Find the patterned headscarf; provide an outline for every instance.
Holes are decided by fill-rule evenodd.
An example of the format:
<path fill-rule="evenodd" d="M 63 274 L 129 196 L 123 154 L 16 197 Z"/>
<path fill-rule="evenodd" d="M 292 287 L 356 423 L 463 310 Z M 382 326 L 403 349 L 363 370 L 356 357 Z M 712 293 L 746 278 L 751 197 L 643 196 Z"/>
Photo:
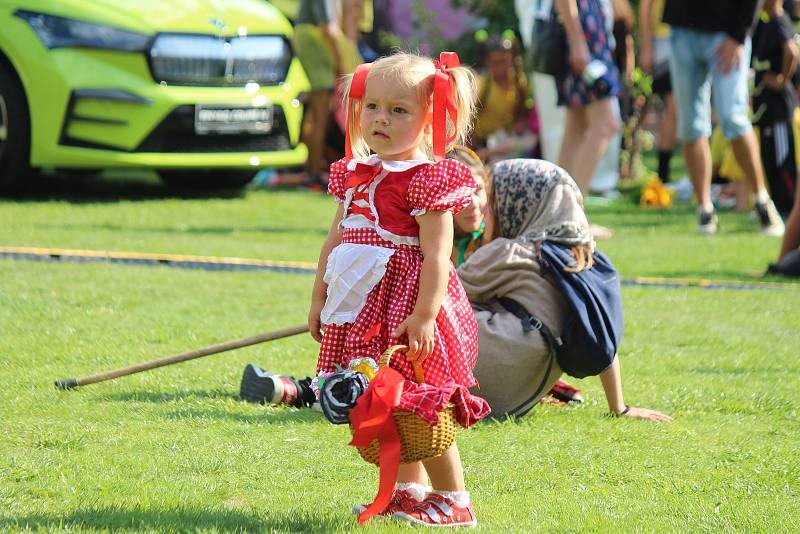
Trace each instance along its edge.
<path fill-rule="evenodd" d="M 587 245 L 595 249 L 587 218 L 583 210 L 583 200 L 578 186 L 565 170 L 547 161 L 532 159 L 512 159 L 499 162 L 493 168 L 494 209 L 500 235 L 507 238 L 523 238 L 530 243 L 545 239 L 571 246 Z"/>

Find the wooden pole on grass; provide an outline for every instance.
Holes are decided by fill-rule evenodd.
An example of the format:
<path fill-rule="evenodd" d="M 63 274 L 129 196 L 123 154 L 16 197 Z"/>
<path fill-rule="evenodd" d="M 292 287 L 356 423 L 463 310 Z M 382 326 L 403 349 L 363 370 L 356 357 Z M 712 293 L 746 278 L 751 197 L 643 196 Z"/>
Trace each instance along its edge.
<path fill-rule="evenodd" d="M 118 369 L 78 378 L 70 378 L 55 381 L 55 386 L 60 389 L 73 389 L 77 387 L 104 381 L 186 361 L 264 342 L 283 338 L 307 332 L 310 330 L 306 324 L 269 332 L 263 334 L 230 341 L 178 354 L 163 357 Z"/>

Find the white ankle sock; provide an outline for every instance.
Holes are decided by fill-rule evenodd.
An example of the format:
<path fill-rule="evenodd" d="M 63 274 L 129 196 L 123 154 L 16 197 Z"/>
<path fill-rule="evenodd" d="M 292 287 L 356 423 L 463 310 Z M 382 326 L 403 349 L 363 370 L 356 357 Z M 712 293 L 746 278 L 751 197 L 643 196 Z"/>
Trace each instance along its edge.
<path fill-rule="evenodd" d="M 467 491 L 447 491 L 433 490 L 432 493 L 438 494 L 451 500 L 459 506 L 464 507 L 468 506 L 471 502 L 470 497 L 470 493 Z"/>
<path fill-rule="evenodd" d="M 431 487 L 421 484 L 413 482 L 408 483 L 396 483 L 396 489 L 400 490 L 404 490 L 410 493 L 416 500 L 420 501 L 424 500 L 427 495 L 431 490 Z"/>

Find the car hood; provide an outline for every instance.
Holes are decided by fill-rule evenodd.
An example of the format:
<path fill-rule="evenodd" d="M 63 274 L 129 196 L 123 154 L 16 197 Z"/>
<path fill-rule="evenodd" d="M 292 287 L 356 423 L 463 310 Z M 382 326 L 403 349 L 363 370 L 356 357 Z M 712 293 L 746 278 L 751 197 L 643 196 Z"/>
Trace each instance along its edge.
<path fill-rule="evenodd" d="M 56 0 L 32 0 L 19 3 L 20 8 L 108 25 L 148 34 L 163 32 L 181 32 L 222 36 L 238 35 L 243 27 L 248 34 L 271 33 L 291 34 L 291 25 L 282 14 L 265 0 Z"/>

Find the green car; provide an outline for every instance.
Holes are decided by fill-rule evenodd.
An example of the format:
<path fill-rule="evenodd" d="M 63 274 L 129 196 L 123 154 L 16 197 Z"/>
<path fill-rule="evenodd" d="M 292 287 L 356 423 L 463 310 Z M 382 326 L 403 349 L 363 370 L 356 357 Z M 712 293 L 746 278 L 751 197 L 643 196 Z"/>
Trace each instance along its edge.
<path fill-rule="evenodd" d="M 296 166 L 306 161 L 307 149 L 300 141 L 304 95 L 310 88 L 305 74 L 291 47 L 292 27 L 288 20 L 265 0 L 0 0 L 0 188 L 18 185 L 39 168 L 93 171 L 112 168 L 155 168 L 165 182 L 187 186 L 242 187 L 260 168 Z"/>

